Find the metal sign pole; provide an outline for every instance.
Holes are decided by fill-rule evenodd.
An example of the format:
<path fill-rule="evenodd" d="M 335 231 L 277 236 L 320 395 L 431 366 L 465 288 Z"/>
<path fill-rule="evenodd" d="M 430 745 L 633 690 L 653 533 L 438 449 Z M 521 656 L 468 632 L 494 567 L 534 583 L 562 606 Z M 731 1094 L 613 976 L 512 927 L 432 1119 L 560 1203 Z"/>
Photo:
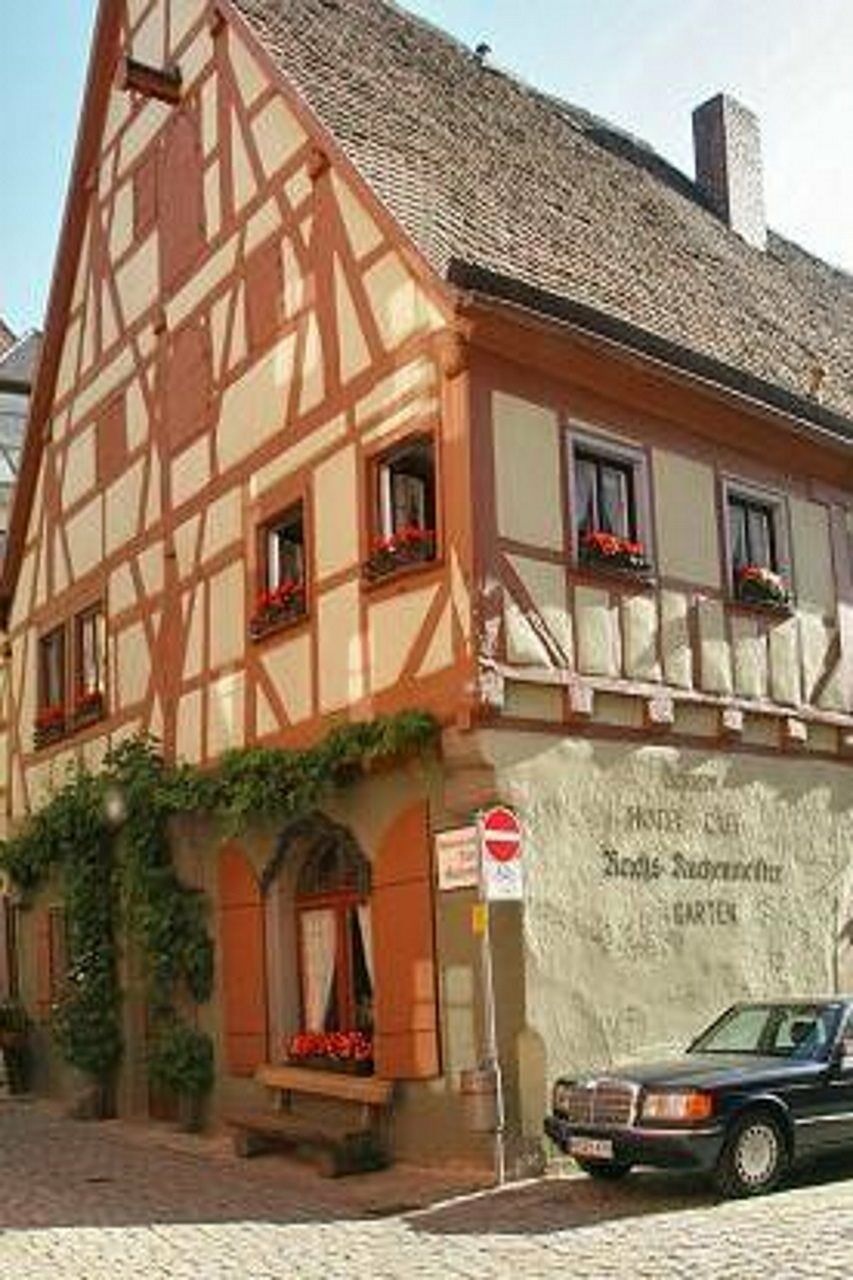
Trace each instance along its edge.
<path fill-rule="evenodd" d="M 495 1086 L 495 1148 L 494 1155 L 496 1184 L 502 1187 L 506 1178 L 505 1149 L 505 1110 L 502 1073 L 497 1038 L 496 1011 L 491 932 L 491 904 L 486 896 L 485 878 L 481 871 L 481 895 L 484 901 L 485 913 L 485 926 L 481 934 L 482 941 L 481 948 L 487 1061 L 494 1074 Z M 483 850 L 482 831 L 480 831 L 480 855 L 482 868 Z"/>

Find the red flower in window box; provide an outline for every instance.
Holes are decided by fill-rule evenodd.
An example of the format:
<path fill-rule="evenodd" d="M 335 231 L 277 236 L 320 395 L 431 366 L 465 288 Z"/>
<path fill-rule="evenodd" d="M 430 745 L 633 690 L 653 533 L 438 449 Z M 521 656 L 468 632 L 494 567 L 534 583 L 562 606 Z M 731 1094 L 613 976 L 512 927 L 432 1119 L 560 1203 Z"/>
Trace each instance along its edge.
<path fill-rule="evenodd" d="M 80 690 L 76 696 L 74 710 L 74 725 L 86 724 L 99 718 L 103 712 L 104 706 L 104 698 L 102 689 L 94 687 Z"/>
<path fill-rule="evenodd" d="M 255 610 L 249 624 L 251 635 L 256 638 L 281 624 L 303 616 L 305 612 L 305 584 L 298 580 L 286 580 L 277 587 L 263 592 L 258 597 Z"/>
<path fill-rule="evenodd" d="M 36 747 L 41 747 L 63 736 L 66 729 L 66 714 L 64 706 L 54 705 L 39 709 L 36 715 L 34 729 L 34 741 Z"/>
<path fill-rule="evenodd" d="M 285 1040 L 285 1051 L 289 1062 L 295 1065 L 310 1065 L 332 1070 L 345 1070 L 368 1073 L 373 1069 L 373 1042 L 370 1034 L 357 1030 L 332 1032 L 300 1032 Z"/>
<path fill-rule="evenodd" d="M 639 573 L 648 573 L 650 569 L 644 546 L 641 542 L 621 537 L 606 531 L 589 531 L 581 535 L 579 549 L 579 558 L 583 563 Z"/>
<path fill-rule="evenodd" d="M 374 541 L 371 553 L 365 566 L 365 574 L 371 580 L 383 576 L 409 564 L 427 561 L 434 558 L 436 537 L 434 530 L 414 525 L 406 525 L 395 531 L 392 535 L 378 538 Z"/>
<path fill-rule="evenodd" d="M 50 729 L 60 725 L 64 725 L 65 717 L 65 711 L 64 707 L 60 705 L 41 708 L 36 715 L 36 728 L 41 729 Z"/>
<path fill-rule="evenodd" d="M 746 565 L 737 570 L 735 579 L 737 596 L 742 602 L 786 608 L 790 603 L 790 594 L 781 575 L 764 566 Z"/>

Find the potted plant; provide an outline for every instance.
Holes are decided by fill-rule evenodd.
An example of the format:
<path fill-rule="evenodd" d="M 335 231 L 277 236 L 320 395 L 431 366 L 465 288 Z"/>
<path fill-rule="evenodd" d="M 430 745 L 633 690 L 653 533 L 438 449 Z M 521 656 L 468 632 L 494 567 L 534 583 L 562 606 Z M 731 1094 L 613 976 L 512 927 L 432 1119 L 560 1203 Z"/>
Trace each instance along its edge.
<path fill-rule="evenodd" d="M 182 1127 L 188 1132 L 197 1132 L 202 1128 L 204 1102 L 214 1082 L 213 1049 L 210 1036 L 174 1019 L 164 1026 L 157 1034 L 149 1054 L 149 1077 L 152 1084 L 177 1096 Z"/>
<path fill-rule="evenodd" d="M 328 1032 L 300 1032 L 288 1038 L 285 1043 L 286 1056 L 290 1064 L 353 1074 L 365 1075 L 373 1073 L 373 1040 L 368 1033 L 358 1030 Z"/>
<path fill-rule="evenodd" d="M 17 1000 L 7 999 L 0 1002 L 0 1048 L 3 1052 L 7 1081 L 11 1093 L 16 1094 L 27 1092 L 29 1077 L 29 1035 L 30 1021 L 25 1009 Z"/>

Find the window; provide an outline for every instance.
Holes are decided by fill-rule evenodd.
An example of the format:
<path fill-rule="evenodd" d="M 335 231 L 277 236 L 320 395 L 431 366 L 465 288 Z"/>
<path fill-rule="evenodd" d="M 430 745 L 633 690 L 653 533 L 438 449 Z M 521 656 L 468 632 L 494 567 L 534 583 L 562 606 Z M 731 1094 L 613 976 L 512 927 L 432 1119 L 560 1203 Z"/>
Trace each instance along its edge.
<path fill-rule="evenodd" d="M 304 616 L 306 611 L 306 560 L 303 510 L 301 502 L 264 526 L 261 532 L 260 558 L 261 564 L 261 586 L 255 612 L 251 620 L 250 631 L 256 637 L 285 622 Z"/>
<path fill-rule="evenodd" d="M 297 908 L 303 1030 L 311 1032 L 350 1031 L 372 1032 L 373 1023 L 373 966 L 370 903 L 370 867 L 363 855 L 340 834 L 323 843 L 306 858 L 297 885 Z"/>
<path fill-rule="evenodd" d="M 431 439 L 422 438 L 406 443 L 381 457 L 376 468 L 375 496 L 375 536 L 367 568 L 369 577 L 379 577 L 409 564 L 433 560 L 436 552 L 436 488 L 434 446 Z"/>
<path fill-rule="evenodd" d="M 633 470 L 631 466 L 578 450 L 575 456 L 575 495 L 578 532 L 581 536 L 595 532 L 614 534 L 620 538 L 636 541 L 637 533 Z"/>
<path fill-rule="evenodd" d="M 57 627 L 39 640 L 39 707 L 37 724 L 45 729 L 56 727 L 61 731 L 64 726 L 66 707 L 65 638 L 65 627 Z"/>
<path fill-rule="evenodd" d="M 274 593 L 288 583 L 304 584 L 304 575 L 305 554 L 302 510 L 301 504 L 268 526 L 265 531 L 266 553 L 266 590 Z"/>
<path fill-rule="evenodd" d="M 572 502 L 572 538 L 578 561 L 587 566 L 625 571 L 648 572 L 650 565 L 648 533 L 650 526 L 645 457 L 641 452 L 609 440 L 575 435 L 571 450 Z"/>
<path fill-rule="evenodd" d="M 75 724 L 99 717 L 103 710 L 104 684 L 104 618 L 102 606 L 98 604 L 76 616 L 74 626 Z"/>
<path fill-rule="evenodd" d="M 725 495 L 729 568 L 732 590 L 736 598 L 747 603 L 784 607 L 789 601 L 787 579 L 787 543 L 783 503 L 772 496 L 740 487 L 726 486 Z"/>
<path fill-rule="evenodd" d="M 749 565 L 761 567 L 778 573 L 778 561 L 774 523 L 774 511 L 771 506 L 733 494 L 729 496 L 729 521 L 732 565 L 736 574 Z"/>

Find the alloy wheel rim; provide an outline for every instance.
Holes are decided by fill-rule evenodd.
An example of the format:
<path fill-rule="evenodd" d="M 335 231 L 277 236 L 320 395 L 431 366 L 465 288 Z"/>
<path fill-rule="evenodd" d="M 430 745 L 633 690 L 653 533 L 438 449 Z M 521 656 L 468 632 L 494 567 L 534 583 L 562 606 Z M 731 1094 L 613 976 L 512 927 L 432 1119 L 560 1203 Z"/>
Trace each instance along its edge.
<path fill-rule="evenodd" d="M 769 1125 L 756 1123 L 745 1129 L 741 1135 L 736 1147 L 735 1160 L 738 1173 L 744 1184 L 753 1187 L 759 1186 L 769 1181 L 775 1171 L 778 1159 L 779 1143 L 775 1130 Z"/>

